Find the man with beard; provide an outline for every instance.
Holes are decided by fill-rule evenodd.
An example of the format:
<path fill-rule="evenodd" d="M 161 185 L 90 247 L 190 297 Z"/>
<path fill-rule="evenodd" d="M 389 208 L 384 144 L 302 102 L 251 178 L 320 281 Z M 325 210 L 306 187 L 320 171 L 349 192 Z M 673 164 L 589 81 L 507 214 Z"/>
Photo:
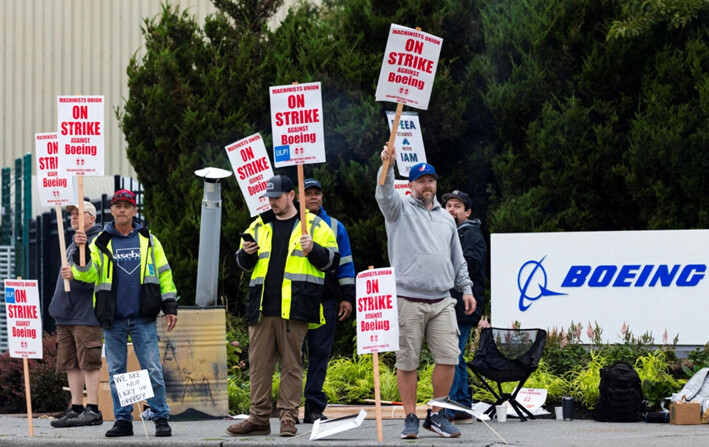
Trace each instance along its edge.
<path fill-rule="evenodd" d="M 400 333 L 399 338 L 399 350 L 396 354 L 397 382 L 406 415 L 404 431 L 400 434 L 403 439 L 418 439 L 419 420 L 415 413 L 419 357 L 424 335 L 435 362 L 432 378 L 433 394 L 437 397 L 449 395 L 459 355 L 458 334 L 455 312 L 456 301 L 450 295 L 450 289 L 455 288 L 462 292 L 466 315 L 475 312 L 475 302 L 472 292 L 472 287 L 453 218 L 441 207 L 436 198 L 437 174 L 433 166 L 426 163 L 414 164 L 409 173 L 409 186 L 412 194 L 403 198 L 394 189 L 394 153 L 385 147 L 381 154 L 382 163 L 389 162 L 385 184 L 376 186 L 376 199 L 384 217 L 388 242 L 388 254 L 391 265 L 395 268 Z M 423 427 L 444 437 L 459 437 L 461 432 L 449 422 L 441 408 L 435 407 L 429 411 Z"/>

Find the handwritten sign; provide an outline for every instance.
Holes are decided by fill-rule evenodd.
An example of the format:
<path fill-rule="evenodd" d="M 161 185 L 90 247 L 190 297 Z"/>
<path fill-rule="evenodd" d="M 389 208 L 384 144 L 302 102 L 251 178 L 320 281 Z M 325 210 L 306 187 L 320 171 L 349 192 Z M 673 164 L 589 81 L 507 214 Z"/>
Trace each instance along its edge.
<path fill-rule="evenodd" d="M 267 182 L 274 175 L 263 140 L 259 132 L 225 147 L 235 175 L 252 217 L 256 215 L 269 210 L 270 206 L 266 197 L 260 197 L 266 192 Z"/>
<path fill-rule="evenodd" d="M 394 102 L 425 110 L 428 107 L 443 39 L 424 32 L 394 24 L 392 23 L 386 47 L 376 91 L 376 100 Z"/>
<path fill-rule="evenodd" d="M 324 131 L 322 109 L 321 85 L 318 81 L 314 83 L 300 84 L 270 87 L 270 99 L 274 152 L 274 162 L 276 168 L 301 164 L 325 163 Z"/>
<path fill-rule="evenodd" d="M 358 355 L 369 353 L 395 351 L 399 350 L 399 330 L 398 311 L 394 267 L 367 270 L 358 274 L 356 280 L 357 312 L 357 349 Z"/>
<path fill-rule="evenodd" d="M 415 112 L 402 112 L 396 134 L 394 145 L 396 152 L 398 172 L 401 176 L 408 177 L 411 167 L 419 163 L 423 163 L 427 162 L 418 114 Z M 386 111 L 388 124 L 391 132 L 395 117 L 395 111 Z"/>
<path fill-rule="evenodd" d="M 128 406 L 140 401 L 145 400 L 154 396 L 153 390 L 147 369 L 137 371 L 129 372 L 122 374 L 118 374 L 113 376 L 114 381 L 121 406 Z"/>
<path fill-rule="evenodd" d="M 37 284 L 37 280 L 12 280 L 4 279 L 6 316 L 8 335 L 8 341 L 10 356 L 14 358 L 43 358 L 41 311 Z"/>
<path fill-rule="evenodd" d="M 103 96 L 58 96 L 58 137 L 59 171 L 60 175 L 81 175 L 104 176 L 104 108 L 105 104 Z"/>
<path fill-rule="evenodd" d="M 37 174 L 38 180 L 37 182 L 40 201 L 42 206 L 64 206 L 77 203 L 77 192 L 73 181 L 73 177 L 67 176 L 60 176 L 58 169 L 58 142 L 57 133 L 39 133 L 35 135 L 35 145 Z"/>

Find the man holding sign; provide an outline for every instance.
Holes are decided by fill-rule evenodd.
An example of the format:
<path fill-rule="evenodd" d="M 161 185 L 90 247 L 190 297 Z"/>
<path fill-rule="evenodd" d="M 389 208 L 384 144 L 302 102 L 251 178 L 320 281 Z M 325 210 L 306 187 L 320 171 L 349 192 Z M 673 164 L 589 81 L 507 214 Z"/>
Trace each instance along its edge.
<path fill-rule="evenodd" d="M 105 433 L 107 437 L 133 436 L 131 406 L 121 406 L 113 376 L 127 372 L 127 342 L 130 335 L 141 368 L 148 370 L 154 394 L 153 398 L 147 399 L 154 416 L 156 436 L 171 436 L 171 429 L 168 423 L 169 408 L 166 402 L 166 392 L 157 341 L 156 317 L 163 310 L 169 333 L 177 323 L 177 297 L 170 267 L 161 244 L 140 222 L 134 219 L 137 213 L 136 195 L 126 189 L 115 192 L 111 201 L 111 213 L 114 219 L 94 240 L 87 255 L 87 264 L 83 268 L 78 265 L 78 252 L 74 256 L 75 265 L 68 271 L 78 280 L 96 284 L 95 293 L 95 314 L 104 330 L 104 334 L 115 420 L 114 426 Z M 74 239 L 77 244 L 87 244 L 86 233 L 78 230 Z M 64 277 L 68 265 L 61 270 Z"/>
<path fill-rule="evenodd" d="M 51 422 L 52 427 L 65 427 L 99 425 L 104 421 L 98 407 L 98 392 L 100 376 L 102 341 L 101 327 L 94 314 L 93 299 L 93 285 L 75 280 L 69 269 L 66 278 L 58 277 L 55 291 L 48 309 L 57 324 L 57 370 L 66 372 L 71 396 L 71 408 L 60 418 Z M 101 232 L 101 226 L 95 225 L 96 210 L 91 202 L 84 201 L 84 231 L 89 243 Z M 70 205 L 65 208 L 71 215 L 71 225 L 74 230 L 79 230 L 78 206 Z M 71 265 L 74 252 L 78 249 L 74 241 L 67 248 L 67 260 Z M 83 391 L 85 385 L 87 393 L 87 407 L 83 408 Z M 70 291 L 64 290 L 64 279 L 70 280 Z"/>
<path fill-rule="evenodd" d="M 450 291 L 454 287 L 463 293 L 466 314 L 474 313 L 475 306 L 470 279 L 453 218 L 441 207 L 436 198 L 437 173 L 431 164 L 420 163 L 412 167 L 409 173 L 409 184 L 412 194 L 403 198 L 394 189 L 394 157 L 386 146 L 380 155 L 383 165 L 388 165 L 384 184 L 376 186 L 376 199 L 384 217 L 388 241 L 388 254 L 391 265 L 395 268 L 400 327 L 399 346 L 396 357 L 397 382 L 406 414 L 405 427 L 401 434 L 404 439 L 418 439 L 419 421 L 415 413 L 419 357 L 424 335 L 435 362 L 432 380 L 434 396 L 441 397 L 449 394 L 459 356 L 458 337 L 455 310 L 455 299 L 451 298 Z M 428 414 L 423 427 L 445 437 L 459 437 L 461 432 L 450 423 L 441 409 L 434 406 L 434 412 Z"/>
<path fill-rule="evenodd" d="M 261 214 L 242 235 L 242 243 L 234 258 L 240 270 L 251 273 L 246 312 L 249 329 L 250 390 L 251 406 L 248 420 L 227 427 L 227 432 L 232 436 L 270 435 L 269 419 L 272 409 L 272 380 L 277 361 L 281 362 L 281 378 L 277 405 L 281 422 L 280 436 L 294 436 L 297 432 L 295 424 L 302 397 L 302 364 L 301 349 L 310 324 L 317 327 L 325 323 L 321 303 L 325 273 L 337 267 L 340 257 L 335 237 L 329 226 L 320 218 L 309 212 L 302 216 L 294 202 L 295 193 L 293 183 L 287 176 L 277 175 L 268 180 L 264 196 L 268 198 L 271 210 Z M 306 221 L 308 233 L 301 232 L 301 218 Z"/>

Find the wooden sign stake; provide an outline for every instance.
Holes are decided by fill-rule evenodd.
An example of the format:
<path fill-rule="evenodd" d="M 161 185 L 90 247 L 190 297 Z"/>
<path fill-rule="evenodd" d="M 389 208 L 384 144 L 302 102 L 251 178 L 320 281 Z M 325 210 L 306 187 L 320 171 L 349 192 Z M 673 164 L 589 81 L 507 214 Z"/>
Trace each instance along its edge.
<path fill-rule="evenodd" d="M 399 125 L 400 119 L 403 109 L 403 103 L 398 103 L 389 139 L 387 143 L 387 148 L 390 158 L 395 156 L 395 150 L 394 143 L 396 135 Z M 379 180 L 379 185 L 384 185 L 389 165 L 389 161 L 385 161 L 383 164 L 382 169 Z"/>
<path fill-rule="evenodd" d="M 79 217 L 79 229 L 83 232 L 84 226 L 84 179 L 82 175 L 79 175 L 77 184 L 78 190 L 78 209 Z M 79 265 L 83 267 L 86 263 L 85 255 L 84 244 L 76 246 L 79 251 L 80 259 Z"/>
<path fill-rule="evenodd" d="M 58 236 L 60 248 L 61 262 L 62 267 L 68 264 L 66 253 L 66 245 L 64 235 L 64 228 L 61 207 L 59 206 L 55 206 L 55 213 L 57 222 Z M 70 281 L 64 278 L 64 291 L 69 293 L 70 289 Z"/>
<path fill-rule="evenodd" d="M 380 374 L 378 352 L 373 352 L 373 369 L 374 383 L 375 405 L 375 411 L 377 430 L 377 436 L 378 442 L 383 442 L 383 434 L 382 411 L 381 405 L 380 382 Z M 370 270 L 374 268 L 371 264 L 368 268 Z"/>

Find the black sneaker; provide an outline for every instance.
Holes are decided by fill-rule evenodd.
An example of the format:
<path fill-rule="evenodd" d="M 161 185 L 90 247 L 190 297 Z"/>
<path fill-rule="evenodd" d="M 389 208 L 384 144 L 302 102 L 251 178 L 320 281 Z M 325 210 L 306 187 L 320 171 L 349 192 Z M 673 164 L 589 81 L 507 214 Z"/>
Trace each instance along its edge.
<path fill-rule="evenodd" d="M 101 411 L 95 412 L 88 408 L 86 408 L 78 417 L 69 419 L 67 422 L 67 426 L 71 427 L 84 426 L 90 426 L 101 425 L 103 422 L 102 415 Z"/>
<path fill-rule="evenodd" d="M 114 437 L 133 436 L 133 426 L 131 421 L 122 420 L 118 420 L 114 422 L 114 426 L 105 433 L 105 437 Z"/>
<path fill-rule="evenodd" d="M 70 408 L 61 418 L 51 421 L 50 423 L 51 427 L 60 428 L 68 427 L 68 421 L 79 417 L 80 413 L 77 412 Z"/>
<path fill-rule="evenodd" d="M 166 418 L 159 418 L 154 421 L 155 425 L 155 437 L 167 437 L 171 436 L 171 429 Z"/>

